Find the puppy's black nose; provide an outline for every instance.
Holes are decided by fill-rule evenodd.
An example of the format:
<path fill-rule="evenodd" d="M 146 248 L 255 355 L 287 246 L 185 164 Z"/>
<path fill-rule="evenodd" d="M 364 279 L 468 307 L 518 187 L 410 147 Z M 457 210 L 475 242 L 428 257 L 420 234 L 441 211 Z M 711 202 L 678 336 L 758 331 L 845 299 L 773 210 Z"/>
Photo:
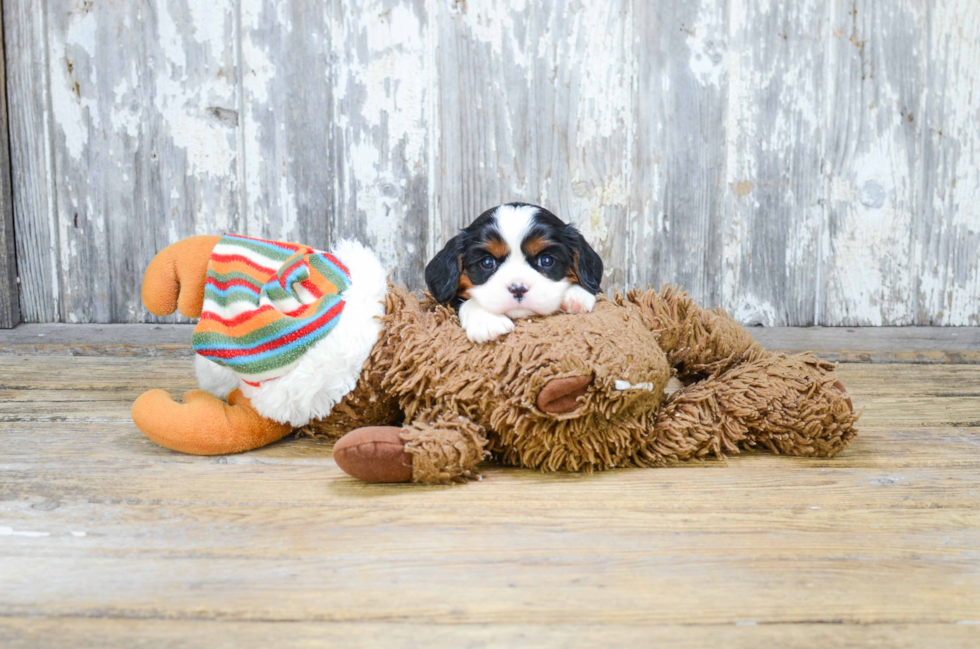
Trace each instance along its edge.
<path fill-rule="evenodd" d="M 516 300 L 521 301 L 528 289 L 525 285 L 519 284 L 514 284 L 509 287 L 509 290 L 512 294 Z"/>

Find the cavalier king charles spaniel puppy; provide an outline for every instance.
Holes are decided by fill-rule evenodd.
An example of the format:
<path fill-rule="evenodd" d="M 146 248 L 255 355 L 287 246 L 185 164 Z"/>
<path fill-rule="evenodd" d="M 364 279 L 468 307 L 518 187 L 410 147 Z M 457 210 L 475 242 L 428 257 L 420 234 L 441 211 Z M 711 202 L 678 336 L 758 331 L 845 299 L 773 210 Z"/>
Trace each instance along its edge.
<path fill-rule="evenodd" d="M 546 209 L 523 203 L 509 203 L 488 210 L 448 242 L 425 268 L 425 279 L 430 293 L 439 303 L 448 303 L 458 310 L 460 321 L 470 340 L 476 343 L 490 341 L 513 330 L 513 319 L 552 314 L 560 310 L 570 313 L 586 313 L 592 310 L 599 292 L 603 269 L 602 260 L 573 226 L 566 224 Z"/>

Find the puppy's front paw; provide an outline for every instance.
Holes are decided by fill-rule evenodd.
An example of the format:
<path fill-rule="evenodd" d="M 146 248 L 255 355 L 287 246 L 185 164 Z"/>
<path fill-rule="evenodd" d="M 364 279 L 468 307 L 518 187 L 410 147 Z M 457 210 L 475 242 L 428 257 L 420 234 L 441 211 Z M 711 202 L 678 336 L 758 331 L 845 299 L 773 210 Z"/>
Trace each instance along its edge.
<path fill-rule="evenodd" d="M 512 331 L 515 325 L 511 319 L 505 315 L 499 315 L 491 313 L 471 301 L 467 301 L 461 307 L 459 313 L 460 321 L 470 341 L 478 344 L 490 341 Z"/>
<path fill-rule="evenodd" d="M 575 314 L 586 313 L 591 312 L 596 302 L 596 297 L 580 286 L 574 285 L 569 288 L 566 292 L 560 307 L 563 312 Z"/>

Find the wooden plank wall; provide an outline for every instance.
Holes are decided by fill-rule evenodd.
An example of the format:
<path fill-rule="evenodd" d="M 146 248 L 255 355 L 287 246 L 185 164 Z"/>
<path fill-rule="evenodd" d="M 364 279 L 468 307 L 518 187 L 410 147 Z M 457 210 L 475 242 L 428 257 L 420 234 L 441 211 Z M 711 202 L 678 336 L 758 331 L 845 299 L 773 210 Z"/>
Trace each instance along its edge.
<path fill-rule="evenodd" d="M 9 142 L 5 135 L 8 131 L 7 122 L 7 107 L 5 87 L 3 80 L 5 76 L 5 59 L 3 51 L 0 51 L 0 328 L 10 328 L 21 322 L 18 291 L 14 232 Z M 2 42 L 2 26 L 0 26 L 0 42 Z M 0 0 L 0 9 L 2 9 L 2 0 Z"/>
<path fill-rule="evenodd" d="M 579 226 L 607 261 L 607 288 L 679 281 L 702 302 L 725 307 L 743 322 L 771 325 L 980 325 L 980 4 L 972 0 L 603 0 L 368 0 L 207 0 L 4 0 L 17 249 L 24 320 L 46 322 L 136 322 L 150 319 L 139 304 L 140 271 L 157 250 L 182 236 L 229 231 L 324 245 L 352 235 L 374 245 L 401 281 L 420 288 L 423 264 L 452 233 L 487 207 L 509 200 L 540 202 Z"/>

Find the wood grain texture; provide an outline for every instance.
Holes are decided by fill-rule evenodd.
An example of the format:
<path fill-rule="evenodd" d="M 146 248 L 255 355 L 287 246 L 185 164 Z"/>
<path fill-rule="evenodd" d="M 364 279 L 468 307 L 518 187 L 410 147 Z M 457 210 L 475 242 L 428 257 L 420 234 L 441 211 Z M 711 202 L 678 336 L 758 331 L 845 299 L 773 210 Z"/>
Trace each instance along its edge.
<path fill-rule="evenodd" d="M 248 234 L 326 246 L 342 238 L 355 238 L 374 247 L 396 280 L 420 287 L 429 225 L 429 146 L 432 63 L 428 50 L 428 16 L 425 3 L 385 0 L 354 5 L 342 2 L 284 4 L 265 0 L 245 0 L 242 4 L 242 30 L 244 175 Z"/>
<path fill-rule="evenodd" d="M 784 353 L 816 352 L 820 357 L 832 362 L 859 363 L 980 364 L 980 328 L 966 327 L 953 328 L 949 327 L 799 328 L 771 328 L 753 327 L 750 333 L 766 348 Z M 0 354 L 43 356 L 144 356 L 178 358 L 192 358 L 194 354 L 190 344 L 193 325 L 180 324 L 132 325 L 119 324 L 103 325 L 23 324 L 13 329 L 0 332 Z"/>
<path fill-rule="evenodd" d="M 718 288 L 722 303 L 743 323 L 771 326 L 817 322 L 815 294 L 820 280 L 817 263 L 824 211 L 825 181 L 821 173 L 824 150 L 827 45 L 821 37 L 826 30 L 828 3 L 823 0 L 797 2 L 751 2 L 730 4 L 727 49 L 728 87 L 725 118 L 726 155 L 724 184 L 719 190 L 725 201 L 724 209 L 713 219 L 723 240 Z"/>
<path fill-rule="evenodd" d="M 980 273 L 980 214 L 977 200 L 980 189 L 977 161 L 965 150 L 975 150 L 980 121 L 972 100 L 962 96 L 978 83 L 963 76 L 977 67 L 968 61 L 980 54 L 980 4 L 953 0 L 931 2 L 878 2 L 832 3 L 828 126 L 826 157 L 829 190 L 822 272 L 824 276 L 820 323 L 853 325 L 976 324 L 980 319 L 980 306 L 975 301 Z"/>
<path fill-rule="evenodd" d="M 939 646 L 968 647 L 976 643 L 980 631 L 968 625 L 919 624 L 912 627 L 902 624 L 851 625 L 808 623 L 752 625 L 747 622 L 739 625 L 711 626 L 632 624 L 608 625 L 567 624 L 557 625 L 461 625 L 429 626 L 420 634 L 418 623 L 366 623 L 292 622 L 284 634 L 282 623 L 151 620 L 90 620 L 78 618 L 34 619 L 10 618 L 0 620 L 0 638 L 7 647 L 129 647 L 133 638 L 139 638 L 141 646 L 150 648 L 179 646 L 181 641 L 193 643 L 206 637 L 208 646 L 217 648 L 266 645 L 312 647 L 334 644 L 354 648 L 397 645 L 412 648 L 473 646 L 482 647 L 563 647 L 628 646 L 688 647 L 719 646 L 753 649 L 762 646 L 778 646 L 792 649 L 819 646 L 885 646 L 897 649 L 918 648 L 925 638 Z"/>
<path fill-rule="evenodd" d="M 6 69 L 4 52 L 0 48 L 0 328 L 10 328 L 15 326 L 21 321 L 18 289 L 14 232 L 11 176 L 6 89 Z M 3 30 L 0 24 L 0 43 L 3 43 Z M 0 1 L 0 21 L 3 14 L 3 3 Z"/>
<path fill-rule="evenodd" d="M 2 4 L 4 16 L 4 40 L 9 133 L 18 272 L 20 280 L 22 317 L 27 322 L 62 322 L 58 232 L 55 217 L 55 178 L 52 166 L 51 117 L 47 62 L 46 14 L 42 0 L 5 0 Z"/>
<path fill-rule="evenodd" d="M 353 236 L 375 247 L 398 280 L 419 289 L 425 263 L 455 232 L 487 207 L 512 199 L 541 203 L 580 227 L 606 261 L 606 288 L 680 282 L 702 303 L 724 307 L 743 323 L 768 325 L 980 325 L 980 118 L 974 106 L 980 80 L 980 5 L 970 0 L 804 0 L 737 0 L 572 2 L 512 0 L 384 0 L 275 3 L 270 0 L 154 0 L 136 4 L 10 0 L 5 3 L 14 201 L 23 319 L 32 322 L 156 322 L 139 305 L 139 274 L 154 252 L 187 234 L 232 231 L 323 246 Z"/>
<path fill-rule="evenodd" d="M 335 203 L 324 210 L 333 223 L 333 238 L 354 237 L 373 247 L 395 279 L 413 288 L 422 288 L 431 214 L 430 185 L 434 171 L 429 144 L 437 131 L 432 110 L 435 63 L 432 48 L 436 34 L 429 29 L 433 3 L 422 0 L 377 0 L 355 3 L 335 1 L 330 6 L 333 35 L 331 54 L 331 78 L 334 89 L 332 146 L 338 163 Z"/>
<path fill-rule="evenodd" d="M 636 63 L 634 174 L 629 240 L 630 270 L 628 284 L 638 286 L 679 283 L 703 304 L 717 304 L 721 300 L 722 252 L 723 238 L 718 219 L 724 205 L 726 92 L 727 88 L 726 43 L 726 4 L 709 0 L 681 3 L 635 3 L 634 56 Z"/>
<path fill-rule="evenodd" d="M 578 227 L 606 261 L 605 286 L 622 286 L 627 279 L 622 261 L 630 244 L 626 235 L 631 177 L 632 2 L 619 0 L 611 2 L 467 2 L 445 3 L 451 9 L 441 22 L 439 91 L 441 176 L 439 220 L 435 237 L 440 245 L 489 207 L 511 200 L 539 203 Z"/>
<path fill-rule="evenodd" d="M 979 366 L 843 365 L 838 371 L 858 407 L 865 410 L 860 436 L 835 459 L 785 458 L 761 452 L 665 469 L 622 470 L 592 475 L 550 474 L 486 466 L 483 481 L 452 488 L 366 485 L 342 475 L 323 441 L 293 438 L 252 453 L 204 459 L 165 451 L 139 435 L 128 416 L 134 397 L 150 386 L 178 392 L 194 386 L 188 359 L 0 356 L 0 436 L 5 441 L 0 482 L 0 635 L 3 646 L 129 646 L 137 638 L 149 646 L 168 646 L 206 638 L 229 644 L 314 644 L 329 640 L 353 646 L 535 645 L 539 646 L 670 645 L 798 646 L 862 644 L 971 646 L 977 640 L 980 600 L 977 560 L 980 420 Z"/>

